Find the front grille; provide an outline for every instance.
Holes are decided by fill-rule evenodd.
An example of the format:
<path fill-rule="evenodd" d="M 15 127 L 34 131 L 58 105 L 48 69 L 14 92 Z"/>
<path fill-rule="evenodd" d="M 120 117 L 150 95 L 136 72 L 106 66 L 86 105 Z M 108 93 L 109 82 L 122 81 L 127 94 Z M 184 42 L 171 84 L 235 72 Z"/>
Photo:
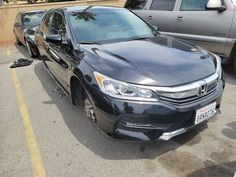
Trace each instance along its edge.
<path fill-rule="evenodd" d="M 215 80 L 210 83 L 208 83 L 207 88 L 207 92 L 205 93 L 206 94 L 200 95 L 197 94 L 186 97 L 180 98 L 175 98 L 166 96 L 168 95 L 169 94 L 162 94 L 158 95 L 160 96 L 160 100 L 174 104 L 186 104 L 194 102 L 199 101 L 214 94 L 217 90 L 218 84 L 218 80 Z M 163 96 L 164 95 L 166 95 L 164 96 Z"/>

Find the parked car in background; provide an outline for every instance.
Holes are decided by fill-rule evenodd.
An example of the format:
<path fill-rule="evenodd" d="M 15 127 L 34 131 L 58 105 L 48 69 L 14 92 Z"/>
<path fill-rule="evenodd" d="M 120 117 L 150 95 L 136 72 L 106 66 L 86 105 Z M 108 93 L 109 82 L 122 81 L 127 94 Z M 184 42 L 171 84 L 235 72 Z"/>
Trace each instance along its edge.
<path fill-rule="evenodd" d="M 29 53 L 31 57 L 37 57 L 38 55 L 38 50 L 35 44 L 34 39 L 34 34 L 38 27 L 45 13 L 45 11 L 43 10 L 36 10 L 38 11 L 21 12 L 16 15 L 15 23 L 13 29 L 17 42 L 20 46 L 22 44 L 26 46 Z"/>
<path fill-rule="evenodd" d="M 170 35 L 193 42 L 193 43 L 219 55 L 222 59 L 222 63 L 234 63 L 234 67 L 236 72 L 236 18 L 235 14 L 236 8 L 236 0 L 127 0 L 125 6 L 127 8 L 132 10 L 141 17 L 145 20 L 151 24 L 155 24 L 159 27 L 162 34 Z"/>
<path fill-rule="evenodd" d="M 162 36 L 152 27 L 129 10 L 121 8 L 93 6 L 84 7 L 70 7 L 55 9 L 48 11 L 43 19 L 39 29 L 35 34 L 36 43 L 42 56 L 45 67 L 65 92 L 70 95 L 74 104 L 79 103 L 84 106 L 87 116 L 97 123 L 98 127 L 110 135 L 142 140 L 166 140 L 185 132 L 206 121 L 219 113 L 221 99 L 224 87 L 224 78 L 219 57 L 203 49 L 172 37 Z"/>

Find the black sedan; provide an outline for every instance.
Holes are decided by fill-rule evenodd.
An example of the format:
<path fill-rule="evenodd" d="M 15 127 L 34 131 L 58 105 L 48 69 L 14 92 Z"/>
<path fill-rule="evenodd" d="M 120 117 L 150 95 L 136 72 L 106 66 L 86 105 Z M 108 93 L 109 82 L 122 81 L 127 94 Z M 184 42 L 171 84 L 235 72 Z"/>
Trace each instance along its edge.
<path fill-rule="evenodd" d="M 160 36 L 156 30 L 133 13 L 126 9 L 110 7 L 90 6 L 86 7 L 70 7 L 55 9 L 48 11 L 43 20 L 40 29 L 35 34 L 36 42 L 46 68 L 65 92 L 71 97 L 73 104 L 81 104 L 85 109 L 86 115 L 96 122 L 98 127 L 106 133 L 115 137 L 143 140 L 167 140 L 191 129 L 220 113 L 220 104 L 225 83 L 219 57 L 199 47 L 175 38 L 166 36 Z"/>
<path fill-rule="evenodd" d="M 19 45 L 23 45 L 22 44 L 26 46 L 29 53 L 31 57 L 37 57 L 38 55 L 38 50 L 34 42 L 34 34 L 38 27 L 45 13 L 46 12 L 42 10 L 39 10 L 35 11 L 21 12 L 16 15 L 15 23 L 13 29 L 17 42 Z"/>

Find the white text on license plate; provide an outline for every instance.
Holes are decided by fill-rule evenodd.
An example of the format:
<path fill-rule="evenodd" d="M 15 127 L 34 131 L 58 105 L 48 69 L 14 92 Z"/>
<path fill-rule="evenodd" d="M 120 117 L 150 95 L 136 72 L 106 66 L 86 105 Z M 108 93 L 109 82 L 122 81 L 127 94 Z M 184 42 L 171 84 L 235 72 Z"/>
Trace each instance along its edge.
<path fill-rule="evenodd" d="M 213 117 L 216 111 L 216 103 L 216 102 L 209 105 L 197 110 L 196 112 L 195 121 L 195 125 L 200 123 L 212 117 L 212 115 Z"/>

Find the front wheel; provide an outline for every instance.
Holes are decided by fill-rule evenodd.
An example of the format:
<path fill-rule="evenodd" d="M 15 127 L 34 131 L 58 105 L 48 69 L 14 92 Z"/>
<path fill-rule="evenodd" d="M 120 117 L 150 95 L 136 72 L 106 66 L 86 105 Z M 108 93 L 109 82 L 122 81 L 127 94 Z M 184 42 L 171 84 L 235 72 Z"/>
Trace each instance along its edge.
<path fill-rule="evenodd" d="M 36 58 L 37 57 L 33 52 L 27 39 L 26 42 L 26 46 L 29 54 L 32 58 Z"/>
<path fill-rule="evenodd" d="M 84 107 L 84 109 L 86 116 L 92 120 L 94 122 L 96 122 L 97 121 L 95 113 L 92 102 L 91 101 L 89 98 L 89 97 L 84 89 L 78 81 L 77 81 L 74 86 L 74 95 L 73 93 L 75 103 L 76 105 L 80 105 Z"/>

